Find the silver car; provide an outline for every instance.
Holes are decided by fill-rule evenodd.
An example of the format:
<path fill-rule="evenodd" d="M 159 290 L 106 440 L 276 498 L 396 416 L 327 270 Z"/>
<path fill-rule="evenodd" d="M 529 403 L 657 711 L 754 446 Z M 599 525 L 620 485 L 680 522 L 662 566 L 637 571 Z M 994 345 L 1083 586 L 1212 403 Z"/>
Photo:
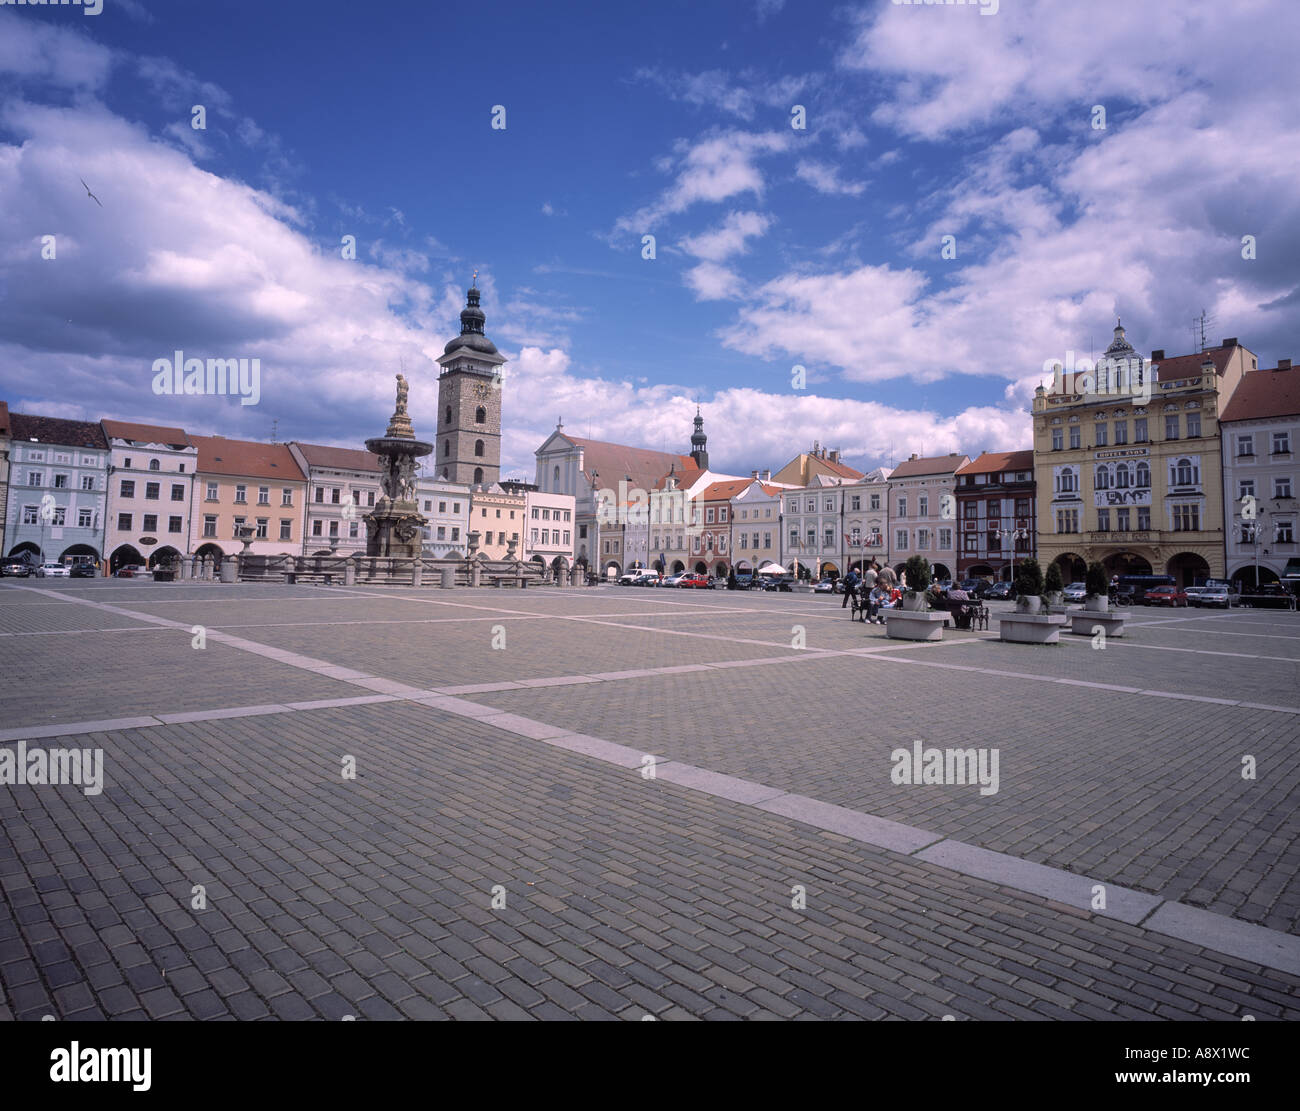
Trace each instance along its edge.
<path fill-rule="evenodd" d="M 1081 582 L 1074 582 L 1064 587 L 1062 594 L 1064 602 L 1082 602 L 1086 599 L 1087 593 L 1086 583 Z"/>
<path fill-rule="evenodd" d="M 1240 594 L 1231 588 L 1224 586 L 1206 586 L 1195 597 L 1188 591 L 1189 605 L 1201 607 L 1217 607 L 1228 609 L 1240 603 Z"/>

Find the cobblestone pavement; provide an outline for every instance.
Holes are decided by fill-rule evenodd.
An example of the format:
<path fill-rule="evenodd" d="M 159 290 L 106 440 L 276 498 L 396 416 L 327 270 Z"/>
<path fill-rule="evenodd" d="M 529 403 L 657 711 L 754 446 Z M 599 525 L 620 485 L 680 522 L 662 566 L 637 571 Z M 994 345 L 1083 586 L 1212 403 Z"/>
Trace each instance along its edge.
<path fill-rule="evenodd" d="M 907 646 L 845 616 L 832 598 L 600 588 L 580 591 L 408 590 L 97 582 L 0 586 L 0 745 L 104 749 L 105 788 L 0 785 L 0 1017 L 557 1018 L 1298 1018 L 1296 950 L 1300 618 L 1268 611 L 1193 616 L 1136 611 L 1124 642 L 1025 649 L 951 631 L 941 645 Z M 919 739 L 927 745 L 1000 748 L 1000 791 L 983 797 L 976 786 L 893 786 L 889 752 Z M 1070 873 L 1113 887 L 1111 913 L 1097 913 L 1071 892 Z M 640 753 L 670 760 L 648 779 Z M 1259 764 L 1255 781 L 1239 774 L 1245 754 Z M 1049 865 L 1025 879 L 1015 859 Z"/>

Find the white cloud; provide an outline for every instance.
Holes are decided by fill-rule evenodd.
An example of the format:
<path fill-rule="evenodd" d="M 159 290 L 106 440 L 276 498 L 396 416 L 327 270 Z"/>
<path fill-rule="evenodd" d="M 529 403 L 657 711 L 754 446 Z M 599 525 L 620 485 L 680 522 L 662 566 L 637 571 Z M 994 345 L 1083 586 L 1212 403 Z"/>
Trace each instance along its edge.
<path fill-rule="evenodd" d="M 732 211 L 720 226 L 697 235 L 684 238 L 681 245 L 689 253 L 699 258 L 713 262 L 721 262 L 732 255 L 744 253 L 747 239 L 762 236 L 772 224 L 772 217 L 754 211 Z"/>
<path fill-rule="evenodd" d="M 717 300 L 735 297 L 743 289 L 743 284 L 739 276 L 734 270 L 712 262 L 703 262 L 685 272 L 684 279 L 689 288 L 696 294 L 697 300 Z"/>
<path fill-rule="evenodd" d="M 865 190 L 863 183 L 847 182 L 840 179 L 837 168 L 825 163 L 805 159 L 799 161 L 796 167 L 796 176 L 811 185 L 820 193 L 832 195 L 859 195 Z"/>

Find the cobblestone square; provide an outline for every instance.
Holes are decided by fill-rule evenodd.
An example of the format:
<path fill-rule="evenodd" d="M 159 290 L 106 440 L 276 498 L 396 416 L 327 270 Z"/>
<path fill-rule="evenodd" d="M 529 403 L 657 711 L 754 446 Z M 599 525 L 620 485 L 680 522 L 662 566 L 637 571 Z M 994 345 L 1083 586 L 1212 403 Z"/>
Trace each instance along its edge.
<path fill-rule="evenodd" d="M 1001 644 L 993 628 L 924 644 L 891 640 L 823 595 L 623 588 L 492 590 L 6 579 L 0 586 L 0 750 L 102 750 L 102 792 L 71 784 L 0 784 L 0 1018 L 472 1019 L 1293 1019 L 1300 1016 L 1300 765 L 1300 616 L 1286 611 L 1133 611 L 1126 635 L 1097 650 L 1086 636 L 1043 647 Z M 894 781 L 895 751 L 922 747 L 998 750 L 998 786 Z"/>

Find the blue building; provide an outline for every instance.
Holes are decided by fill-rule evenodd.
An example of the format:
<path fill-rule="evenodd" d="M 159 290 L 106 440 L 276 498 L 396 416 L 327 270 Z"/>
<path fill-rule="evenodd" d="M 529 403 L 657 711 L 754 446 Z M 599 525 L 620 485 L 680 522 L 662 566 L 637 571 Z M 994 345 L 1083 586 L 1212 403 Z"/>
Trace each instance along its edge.
<path fill-rule="evenodd" d="M 26 551 L 43 561 L 70 561 L 75 557 L 86 557 L 98 563 L 102 561 L 110 445 L 100 424 L 12 412 L 9 486 L 6 513 L 5 541 L 10 555 Z"/>

